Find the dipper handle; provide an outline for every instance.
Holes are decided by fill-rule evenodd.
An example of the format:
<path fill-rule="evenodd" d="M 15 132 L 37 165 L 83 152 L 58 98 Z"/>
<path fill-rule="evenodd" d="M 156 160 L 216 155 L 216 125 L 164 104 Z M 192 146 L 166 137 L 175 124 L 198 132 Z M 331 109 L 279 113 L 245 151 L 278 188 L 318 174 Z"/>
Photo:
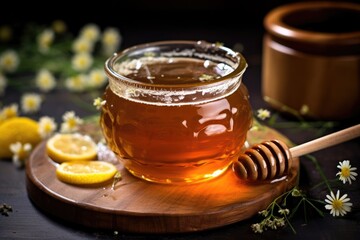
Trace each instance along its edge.
<path fill-rule="evenodd" d="M 360 124 L 357 124 L 357 125 L 350 127 L 334 133 L 327 135 L 311 141 L 302 144 L 291 148 L 290 150 L 292 158 L 293 157 L 297 157 L 323 149 L 352 139 L 360 136 Z"/>
<path fill-rule="evenodd" d="M 284 143 L 278 140 L 267 141 L 254 145 L 238 157 L 238 160 L 233 163 L 232 167 L 235 173 L 240 179 L 247 180 L 269 180 L 281 177 L 289 173 L 292 163 L 292 158 L 298 157 L 304 155 L 344 142 L 360 136 L 360 124 L 356 125 L 328 135 L 319 138 L 297 146 L 290 148 Z"/>

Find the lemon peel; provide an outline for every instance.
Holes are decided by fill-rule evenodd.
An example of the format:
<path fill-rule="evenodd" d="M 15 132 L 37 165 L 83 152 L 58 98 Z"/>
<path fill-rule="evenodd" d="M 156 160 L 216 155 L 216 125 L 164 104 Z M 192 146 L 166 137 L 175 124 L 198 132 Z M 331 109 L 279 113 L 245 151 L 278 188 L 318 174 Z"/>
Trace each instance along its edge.
<path fill-rule="evenodd" d="M 34 120 L 30 118 L 26 117 L 13 117 L 3 121 L 0 125 L 0 158 L 10 158 L 14 154 L 10 150 L 10 145 L 14 143 L 19 142 L 23 144 L 27 143 L 31 144 L 33 148 L 39 143 L 42 139 L 38 131 L 38 123 Z"/>
<path fill-rule="evenodd" d="M 56 175 L 59 180 L 71 184 L 81 185 L 96 184 L 101 183 L 109 180 L 114 177 L 117 172 L 117 168 L 112 164 L 108 162 L 102 161 L 73 161 L 71 162 L 64 162 L 59 165 L 56 170 Z"/>

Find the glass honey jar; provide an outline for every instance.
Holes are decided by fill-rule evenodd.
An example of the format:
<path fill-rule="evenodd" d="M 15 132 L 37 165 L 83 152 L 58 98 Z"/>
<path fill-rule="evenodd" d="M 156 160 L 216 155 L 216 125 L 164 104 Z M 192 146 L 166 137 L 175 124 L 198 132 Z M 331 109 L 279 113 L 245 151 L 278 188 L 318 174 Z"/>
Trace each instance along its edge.
<path fill-rule="evenodd" d="M 106 102 L 103 107 L 100 122 L 102 130 L 108 145 L 116 154 L 127 170 L 135 176 L 151 182 L 174 184 L 202 182 L 221 175 L 237 157 L 241 150 L 246 139 L 247 132 L 252 122 L 252 112 L 250 104 L 248 91 L 242 82 L 242 78 L 247 66 L 245 59 L 241 54 L 223 46 L 202 41 L 163 41 L 137 45 L 115 54 L 108 59 L 105 64 L 105 69 L 109 82 L 103 97 Z"/>

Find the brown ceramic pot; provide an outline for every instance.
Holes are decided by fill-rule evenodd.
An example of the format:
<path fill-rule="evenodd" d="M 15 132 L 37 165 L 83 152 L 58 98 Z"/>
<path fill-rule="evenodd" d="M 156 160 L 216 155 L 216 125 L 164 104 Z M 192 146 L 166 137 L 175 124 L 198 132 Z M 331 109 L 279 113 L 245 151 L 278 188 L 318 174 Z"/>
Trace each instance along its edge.
<path fill-rule="evenodd" d="M 269 12 L 264 19 L 266 33 L 264 37 L 262 75 L 262 92 L 264 99 L 273 107 L 281 111 L 287 107 L 295 110 L 309 117 L 319 119 L 343 119 L 358 116 L 360 111 L 360 5 L 353 3 L 327 2 L 299 2 L 278 7 Z"/>

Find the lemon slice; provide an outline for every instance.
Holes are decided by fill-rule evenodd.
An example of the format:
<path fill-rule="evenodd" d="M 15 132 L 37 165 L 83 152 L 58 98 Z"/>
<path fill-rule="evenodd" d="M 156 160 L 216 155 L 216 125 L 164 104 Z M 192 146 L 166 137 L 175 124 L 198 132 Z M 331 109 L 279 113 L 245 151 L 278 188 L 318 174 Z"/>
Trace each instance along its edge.
<path fill-rule="evenodd" d="M 49 157 L 55 161 L 60 163 L 70 161 L 79 161 L 92 160 L 96 159 L 97 155 L 97 144 L 93 141 L 91 137 L 77 133 L 63 134 L 59 133 L 50 138 L 47 142 L 46 146 L 46 150 Z"/>
<path fill-rule="evenodd" d="M 102 161 L 73 161 L 71 162 L 64 162 L 59 165 L 56 170 L 56 174 L 58 179 L 62 181 L 67 183 L 80 185 L 101 183 L 113 178 L 117 171 L 117 168 L 112 164 L 108 162 Z"/>

